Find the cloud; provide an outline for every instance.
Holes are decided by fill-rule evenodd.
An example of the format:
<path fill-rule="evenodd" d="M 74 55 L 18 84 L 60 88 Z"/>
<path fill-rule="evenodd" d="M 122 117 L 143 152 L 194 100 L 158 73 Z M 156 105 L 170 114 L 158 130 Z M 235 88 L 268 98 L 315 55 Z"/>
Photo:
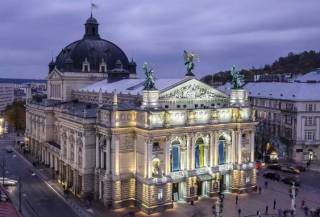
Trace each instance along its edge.
<path fill-rule="evenodd" d="M 129 58 L 133 57 L 138 62 L 138 69 L 141 74 L 141 65 L 145 60 L 154 65 L 158 77 L 176 77 L 183 76 L 185 70 L 182 58 L 182 50 L 187 49 L 200 53 L 200 61 L 196 66 L 195 71 L 199 76 L 227 69 L 234 64 L 242 68 L 258 67 L 272 62 L 277 58 L 290 52 L 298 52 L 311 49 L 319 50 L 320 22 L 318 15 L 319 1 L 311 0 L 307 2 L 298 0 L 270 0 L 266 1 L 246 0 L 203 0 L 199 1 L 169 0 L 156 1 L 148 0 L 137 0 L 107 1 L 100 0 L 95 2 L 100 7 L 93 12 L 100 24 L 100 36 L 117 44 L 125 51 Z M 30 0 L 26 1 L 14 0 L 2 0 L 0 4 L 0 77 L 39 77 L 43 78 L 47 76 L 47 65 L 52 56 L 56 56 L 66 45 L 82 37 L 84 30 L 83 25 L 90 13 L 90 1 L 66 0 Z"/>

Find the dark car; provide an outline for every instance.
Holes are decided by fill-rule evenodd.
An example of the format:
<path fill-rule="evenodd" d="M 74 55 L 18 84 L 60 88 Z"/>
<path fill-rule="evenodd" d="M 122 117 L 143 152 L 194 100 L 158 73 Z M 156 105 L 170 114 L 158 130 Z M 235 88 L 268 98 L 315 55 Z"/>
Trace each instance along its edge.
<path fill-rule="evenodd" d="M 295 186 L 300 186 L 300 183 L 296 178 L 292 177 L 285 177 L 287 178 L 283 178 L 282 181 L 283 182 L 286 184 L 291 185 L 292 185 L 294 182 Z"/>
<path fill-rule="evenodd" d="M 287 166 L 283 166 L 282 168 L 281 166 L 281 171 L 289 173 L 298 174 L 300 174 L 300 171 L 297 169 L 293 167 Z"/>
<path fill-rule="evenodd" d="M 279 164 L 271 164 L 267 166 L 268 169 L 277 170 L 281 170 L 281 165 Z"/>
<path fill-rule="evenodd" d="M 265 178 L 277 181 L 280 181 L 281 179 L 280 175 L 277 173 L 271 172 L 267 172 L 263 174 L 263 178 L 264 176 Z"/>
<path fill-rule="evenodd" d="M 305 172 L 306 171 L 306 167 L 302 165 L 297 165 L 293 167 L 297 169 L 301 172 Z"/>

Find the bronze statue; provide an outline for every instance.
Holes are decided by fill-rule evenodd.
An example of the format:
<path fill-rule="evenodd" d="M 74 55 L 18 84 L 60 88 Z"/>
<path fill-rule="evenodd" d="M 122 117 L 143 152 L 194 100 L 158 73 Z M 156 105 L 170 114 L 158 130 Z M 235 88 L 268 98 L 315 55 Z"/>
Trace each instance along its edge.
<path fill-rule="evenodd" d="M 242 85 L 243 81 L 243 75 L 241 75 L 239 71 L 236 70 L 235 66 L 232 66 L 230 72 L 232 78 L 232 82 L 233 88 L 231 89 L 240 89 Z"/>
<path fill-rule="evenodd" d="M 153 69 L 154 68 L 148 69 L 148 64 L 146 63 L 143 64 L 143 69 L 145 73 L 146 77 L 146 79 L 144 83 L 144 90 L 152 90 L 156 89 L 155 87 L 155 83 L 153 75 L 154 72 Z"/>
<path fill-rule="evenodd" d="M 194 76 L 193 71 L 195 64 L 194 65 L 194 61 L 196 58 L 199 62 L 199 56 L 197 54 L 184 50 L 184 59 L 185 63 L 183 64 L 185 64 L 187 68 L 187 72 L 186 76 Z"/>

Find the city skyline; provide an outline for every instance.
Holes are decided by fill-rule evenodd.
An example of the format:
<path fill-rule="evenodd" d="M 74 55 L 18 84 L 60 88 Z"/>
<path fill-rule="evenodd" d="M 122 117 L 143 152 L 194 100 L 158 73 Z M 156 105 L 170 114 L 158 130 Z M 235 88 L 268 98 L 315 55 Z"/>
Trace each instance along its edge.
<path fill-rule="evenodd" d="M 227 70 L 233 63 L 239 68 L 259 67 L 272 62 L 279 57 L 291 52 L 301 52 L 305 50 L 318 49 L 317 40 L 320 35 L 319 22 L 316 11 L 319 5 L 318 1 L 311 1 L 307 4 L 297 1 L 271 1 L 259 3 L 248 0 L 238 3 L 230 0 L 228 5 L 221 1 L 204 1 L 197 3 L 184 4 L 180 1 L 168 2 L 170 1 L 158 2 L 139 1 L 139 5 L 132 1 L 113 2 L 109 4 L 102 1 L 94 1 L 99 7 L 93 12 L 100 24 L 100 36 L 117 44 L 128 54 L 128 58 L 133 58 L 138 64 L 137 69 L 138 75 L 142 77 L 142 65 L 145 60 L 155 67 L 155 77 L 182 77 L 185 72 L 182 55 L 184 49 L 192 50 L 200 55 L 200 62 L 196 63 L 195 74 L 200 77 L 221 70 Z M 18 1 L 4 1 L 1 8 L 2 26 L 0 39 L 0 77 L 27 78 L 46 78 L 48 71 L 47 66 L 52 57 L 57 56 L 61 48 L 84 35 L 83 24 L 90 15 L 90 2 L 65 1 L 30 1 L 22 3 Z"/>

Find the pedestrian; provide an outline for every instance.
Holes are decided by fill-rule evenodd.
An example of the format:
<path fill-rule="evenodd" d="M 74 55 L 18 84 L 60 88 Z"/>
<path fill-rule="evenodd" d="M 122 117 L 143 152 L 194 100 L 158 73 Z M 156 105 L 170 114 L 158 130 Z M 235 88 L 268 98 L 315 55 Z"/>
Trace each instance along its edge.
<path fill-rule="evenodd" d="M 260 195 L 262 191 L 262 188 L 260 187 L 258 187 L 259 191 L 258 189 L 259 193 Z"/>
<path fill-rule="evenodd" d="M 238 195 L 236 195 L 236 205 L 238 205 Z"/>
<path fill-rule="evenodd" d="M 265 189 L 269 188 L 268 187 L 268 182 L 266 180 L 264 184 L 265 184 Z"/>
<path fill-rule="evenodd" d="M 304 208 L 305 206 L 305 200 L 302 200 L 301 204 L 301 208 Z"/>
<path fill-rule="evenodd" d="M 241 215 L 241 211 L 242 211 L 240 207 L 238 210 L 238 216 L 240 217 Z"/>
<path fill-rule="evenodd" d="M 268 204 L 265 209 L 265 213 L 267 216 L 268 212 Z"/>
<path fill-rule="evenodd" d="M 257 213 L 257 217 L 261 217 L 260 211 L 258 209 Z"/>
<path fill-rule="evenodd" d="M 276 209 L 276 200 L 274 198 L 273 205 L 273 209 Z"/>

